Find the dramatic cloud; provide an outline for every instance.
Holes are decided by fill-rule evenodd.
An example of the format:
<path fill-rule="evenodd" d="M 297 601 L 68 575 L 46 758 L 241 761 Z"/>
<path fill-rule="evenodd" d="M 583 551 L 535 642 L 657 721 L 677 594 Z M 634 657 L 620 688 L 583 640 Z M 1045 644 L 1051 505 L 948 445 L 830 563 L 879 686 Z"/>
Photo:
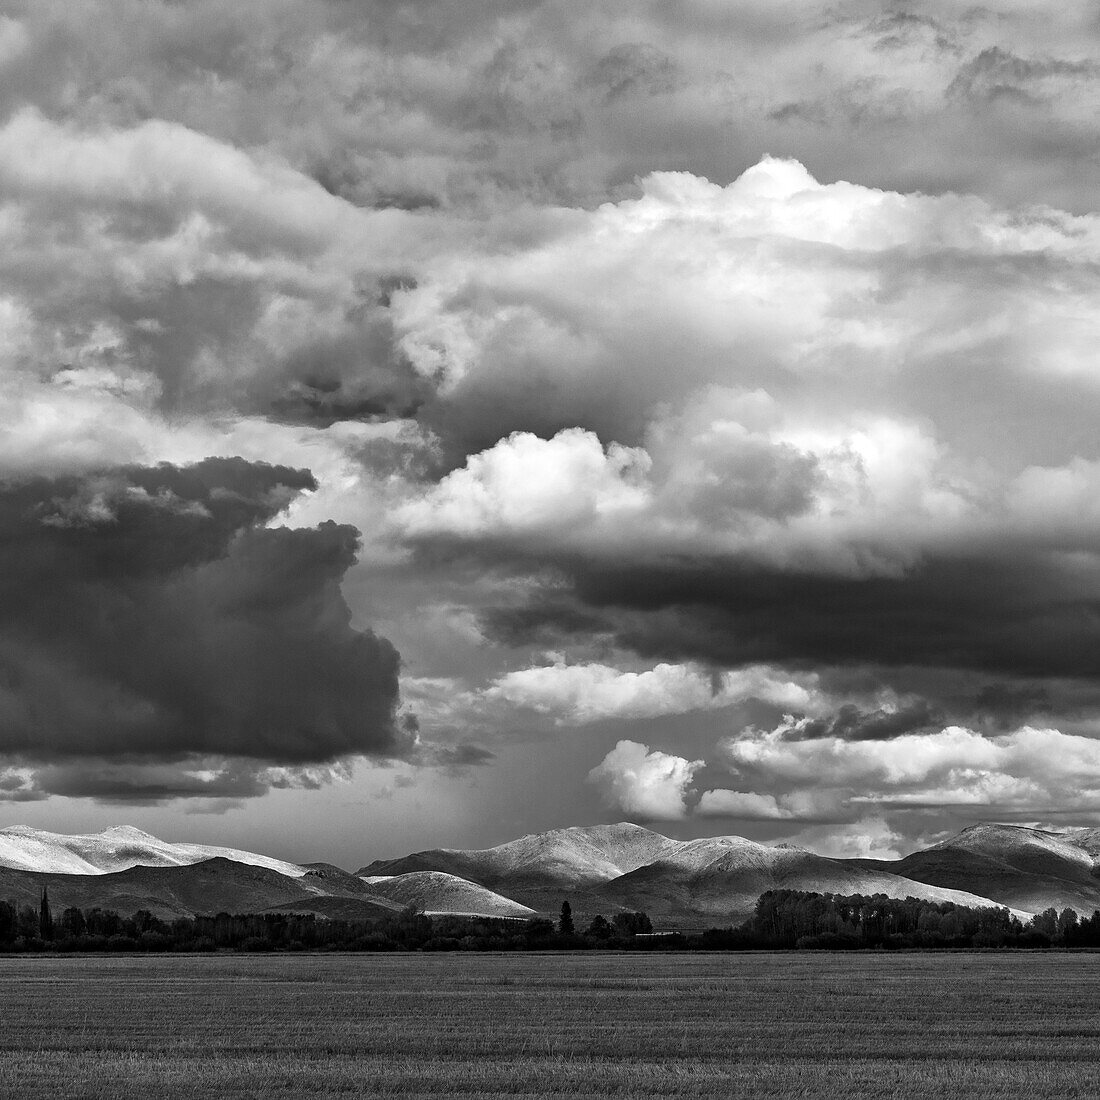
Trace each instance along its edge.
<path fill-rule="evenodd" d="M 315 486 L 309 472 L 230 459 L 210 459 L 192 466 L 119 467 L 91 475 L 33 479 L 6 484 L 0 494 L 0 606 L 4 624 L 0 632 L 0 748 L 9 758 L 58 763 L 36 774 L 39 787 L 100 795 L 133 787 L 156 794 L 253 794 L 282 780 L 265 766 L 321 765 L 350 755 L 409 755 L 414 741 L 396 723 L 398 655 L 389 642 L 353 627 L 338 584 L 355 559 L 357 531 L 332 523 L 297 529 L 265 526 L 302 490 Z M 255 761 L 253 766 L 212 766 L 194 761 L 213 756 Z M 146 788 L 141 767 L 182 761 L 177 770 L 161 768 Z M 86 756 L 93 766 L 81 769 L 70 763 Z"/>
<path fill-rule="evenodd" d="M 0 124 L 0 282 L 6 314 L 0 323 L 0 363 L 27 384 L 112 396 L 130 406 L 218 412 L 228 408 L 309 422 L 402 415 L 417 405 L 420 386 L 409 368 L 394 357 L 386 303 L 399 278 L 390 271 L 401 215 L 358 211 L 276 158 L 242 151 L 175 123 L 153 120 L 126 127 L 60 124 L 28 108 Z M 414 247 L 416 231 L 401 234 L 403 252 Z"/>
<path fill-rule="evenodd" d="M 615 811 L 645 820 L 677 820 L 687 816 L 688 808 L 686 800 L 694 774 L 704 763 L 700 760 L 692 761 L 656 750 L 649 750 L 647 746 L 630 740 L 621 740 L 589 774 L 588 779 L 598 787 L 607 805 Z"/>
<path fill-rule="evenodd" d="M 788 678 L 767 667 L 752 667 L 730 672 L 709 672 L 693 666 L 659 664 L 650 670 L 632 672 L 597 663 L 568 665 L 559 654 L 552 664 L 510 672 L 497 679 L 483 694 L 488 700 L 498 700 L 553 716 L 558 724 L 573 725 L 611 718 L 638 719 L 726 707 L 750 699 L 759 699 L 781 708 L 807 710 L 820 705 L 812 675 Z"/>
<path fill-rule="evenodd" d="M 416 369 L 445 381 L 429 415 L 446 416 L 446 432 L 533 423 L 479 451 L 393 513 L 408 540 L 418 547 L 513 561 L 518 569 L 555 571 L 575 596 L 572 614 L 606 612 L 599 629 L 646 656 L 726 667 L 752 663 L 963 667 L 994 676 L 1091 676 L 1098 649 L 1093 620 L 1078 611 L 1100 591 L 1092 554 L 1100 528 L 1094 500 L 1100 462 L 1087 421 L 1096 396 L 1091 360 L 1100 330 L 1100 221 L 1044 210 L 1004 211 L 973 197 L 893 194 L 848 184 L 819 185 L 796 163 L 766 160 L 725 188 L 686 175 L 661 174 L 643 181 L 644 197 L 571 215 L 531 248 L 460 264 L 399 297 L 396 326 Z M 570 603 L 559 582 L 547 595 L 556 610 Z"/>
<path fill-rule="evenodd" d="M 1067 805 L 1088 804 L 1090 739 L 1100 731 L 1100 437 L 1095 433 L 1100 320 L 1100 219 L 1095 215 L 1100 26 L 1089 0 L 982 6 L 949 0 L 887 10 L 870 0 L 681 0 L 346 3 L 339 0 L 9 0 L 0 30 L 0 797 L 29 802 L 51 793 L 133 802 L 185 797 L 223 806 L 279 786 L 271 804 L 346 775 L 357 756 L 436 767 L 436 778 L 497 759 L 477 798 L 405 807 L 409 825 L 437 815 L 489 843 L 499 820 L 533 817 L 533 790 L 564 790 L 554 813 L 590 812 L 582 776 L 608 747 L 591 722 L 660 720 L 662 752 L 624 740 L 591 773 L 613 811 L 694 824 L 691 813 L 737 818 L 760 835 L 837 826 L 838 851 L 886 851 L 917 805 L 1033 812 L 1071 780 L 1042 756 L 1061 756 L 1085 770 Z M 735 738 L 704 768 L 698 747 L 749 721 L 763 730 Z"/>
<path fill-rule="evenodd" d="M 767 732 L 751 729 L 721 742 L 718 752 L 725 767 L 760 793 L 718 789 L 703 793 L 699 806 L 700 813 L 750 818 L 852 821 L 864 815 L 870 805 L 885 810 L 947 808 L 988 816 L 1038 816 L 1100 810 L 1100 741 L 1055 730 L 1027 727 L 990 737 L 955 726 L 923 734 L 907 733 L 889 740 L 853 741 L 835 735 L 809 740 L 798 737 L 800 723 L 790 720 Z"/>
<path fill-rule="evenodd" d="M 832 717 L 801 720 L 791 723 L 785 735 L 792 740 L 808 740 L 818 738 L 831 738 L 850 741 L 889 740 L 937 724 L 937 715 L 925 700 L 918 700 L 907 705 L 888 709 L 884 708 L 869 713 L 861 711 L 855 704 L 846 704 Z"/>
<path fill-rule="evenodd" d="M 1098 136 L 1092 89 L 1098 32 L 1088 0 L 1000 5 L 994 10 L 948 0 L 885 11 L 880 3 L 789 0 L 718 5 L 707 1 L 568 4 L 565 0 L 510 0 L 477 8 L 451 0 L 369 5 L 303 0 L 241 0 L 229 9 L 210 0 L 181 5 L 165 0 L 13 0 L 6 5 L 0 47 L 6 78 L 0 108 L 31 101 L 46 115 L 72 114 L 87 122 L 126 123 L 153 117 L 181 123 L 242 147 L 267 147 L 314 175 L 327 188 L 357 204 L 413 208 L 515 199 L 595 202 L 653 166 L 675 165 L 716 178 L 731 178 L 765 152 L 802 153 L 826 179 L 848 173 L 878 185 L 901 182 L 908 189 L 979 191 L 1016 202 L 1044 190 L 1069 207 L 1093 203 L 1085 172 Z"/>
<path fill-rule="evenodd" d="M 442 258 L 391 303 L 400 348 L 423 376 L 443 380 L 443 393 L 424 414 L 470 449 L 486 448 L 508 427 L 547 436 L 578 424 L 621 444 L 641 444 L 661 402 L 677 408 L 712 386 L 732 390 L 709 423 L 707 401 L 688 402 L 689 424 L 669 423 L 653 446 L 677 452 L 678 434 L 688 431 L 684 461 L 709 444 L 720 458 L 782 442 L 790 449 L 774 458 L 843 451 L 849 436 L 867 436 L 854 452 L 877 461 L 868 476 L 893 479 L 878 487 L 903 492 L 906 480 L 890 461 L 915 460 L 912 485 L 941 470 L 944 444 L 972 459 L 975 427 L 984 450 L 993 416 L 1018 414 L 1023 388 L 1036 420 L 988 456 L 1001 463 L 1046 464 L 1049 418 L 1074 412 L 1052 383 L 1086 394 L 1095 393 L 1089 357 L 1097 332 L 1095 259 L 1100 248 L 1100 221 L 1043 207 L 1004 209 L 972 196 L 907 194 L 845 183 L 821 184 L 798 162 L 765 158 L 726 187 L 688 173 L 656 172 L 639 180 L 642 196 L 588 210 L 544 212 L 522 248 L 509 233 L 501 249 Z M 784 475 L 796 483 L 778 502 L 799 511 L 798 464 Z M 983 401 L 978 425 L 958 401 L 980 395 Z M 939 431 L 930 439 L 920 427 L 931 418 Z"/>

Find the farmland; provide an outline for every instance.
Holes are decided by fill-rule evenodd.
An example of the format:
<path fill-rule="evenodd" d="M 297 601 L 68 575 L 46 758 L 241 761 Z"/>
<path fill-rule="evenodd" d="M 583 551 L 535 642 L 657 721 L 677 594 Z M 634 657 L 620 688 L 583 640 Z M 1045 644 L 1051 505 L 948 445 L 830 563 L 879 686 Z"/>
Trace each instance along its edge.
<path fill-rule="evenodd" d="M 91 1098 L 245 1096 L 476 1096 L 847 1097 L 1096 1097 L 1100 1089 L 1100 955 L 1084 954 L 800 954 L 363 955 L 75 957 L 0 958 L 0 1094 L 26 1100 L 72 1096 Z"/>

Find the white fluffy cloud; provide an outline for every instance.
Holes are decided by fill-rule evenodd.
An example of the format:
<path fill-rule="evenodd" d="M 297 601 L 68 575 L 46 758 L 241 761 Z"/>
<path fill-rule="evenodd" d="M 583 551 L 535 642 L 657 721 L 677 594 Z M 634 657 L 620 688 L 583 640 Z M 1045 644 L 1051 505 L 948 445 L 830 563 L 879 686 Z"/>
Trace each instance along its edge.
<path fill-rule="evenodd" d="M 882 814 L 870 813 L 855 822 L 839 825 L 834 823 L 824 826 L 809 826 L 781 839 L 820 854 L 840 859 L 865 858 L 888 860 L 898 859 L 913 847 L 913 840 L 888 822 Z"/>
<path fill-rule="evenodd" d="M 788 808 L 780 805 L 775 795 L 717 789 L 702 792 L 696 811 L 701 816 L 731 817 L 743 820 L 778 820 L 795 816 Z"/>
<path fill-rule="evenodd" d="M 750 729 L 720 742 L 718 752 L 724 764 L 743 783 L 757 788 L 761 794 L 718 789 L 703 793 L 699 812 L 767 819 L 857 817 L 871 806 L 1044 814 L 1054 809 L 1092 811 L 1100 808 L 1100 740 L 1047 728 L 1024 727 L 992 737 L 954 726 L 932 733 L 908 734 L 884 741 L 849 741 L 835 737 L 798 739 L 804 721 L 789 720 L 769 732 Z"/>
<path fill-rule="evenodd" d="M 404 521 L 409 535 L 444 531 L 460 536 L 476 536 L 488 531 L 541 537 L 549 527 L 565 530 L 586 529 L 600 522 L 614 527 L 621 519 L 635 517 L 647 502 L 643 480 L 649 459 L 642 450 L 611 445 L 606 451 L 595 436 L 580 429 L 569 429 L 546 441 L 527 433 L 518 433 L 487 451 L 470 457 L 465 467 L 448 475 L 424 500 L 411 503 L 404 511 Z"/>
<path fill-rule="evenodd" d="M 975 197 L 906 195 L 843 183 L 820 185 L 798 163 L 766 159 L 725 188 L 682 173 L 658 173 L 642 181 L 643 196 L 590 211 L 564 211 L 529 247 L 437 261 L 421 282 L 393 299 L 395 333 L 417 371 L 444 382 L 436 412 L 451 432 L 484 433 L 480 409 L 496 423 L 530 424 L 475 453 L 397 514 L 409 539 L 495 541 L 530 554 L 546 550 L 645 559 L 732 554 L 784 567 L 858 575 L 903 572 L 924 554 L 976 541 L 1092 545 L 1100 520 L 1095 509 L 1082 510 L 1100 461 L 1075 418 L 1097 398 L 1093 349 L 1100 340 L 1100 218 L 1039 209 L 1008 212 Z M 982 423 L 972 415 L 975 380 L 981 383 Z M 1015 424 L 1009 447 L 1000 417 Z M 1081 393 L 1076 412 L 1065 387 Z"/>
<path fill-rule="evenodd" d="M 724 579 L 741 562 L 831 578 L 895 577 L 961 547 L 1039 545 L 1058 558 L 1058 606 L 1087 606 L 1096 580 L 1083 565 L 1100 535 L 1100 445 L 1095 434 L 1100 241 L 1095 205 L 1097 22 L 1088 0 L 1003 5 L 996 13 L 947 0 L 902 13 L 860 0 L 726 4 L 533 0 L 357 5 L 299 1 L 19 0 L 0 20 L 0 476 L 235 455 L 312 468 L 320 488 L 296 502 L 287 522 L 347 521 L 363 529 L 366 561 L 389 572 L 347 576 L 354 616 L 401 630 L 408 702 L 430 723 L 509 729 L 517 706 L 561 724 L 679 714 L 752 698 L 802 713 L 825 712 L 813 675 L 779 668 L 785 658 L 828 666 L 834 623 L 801 593 L 760 620 L 792 619 L 799 646 L 752 651 L 771 624 L 736 623 L 746 651 L 639 644 L 644 659 L 599 664 L 582 645 L 545 668 L 494 649 L 486 612 L 515 606 L 561 563 L 713 571 L 731 602 L 753 603 Z M 1055 789 L 1020 730 L 992 756 L 965 731 L 911 746 L 929 771 L 914 778 L 893 758 L 784 760 L 813 746 L 763 745 L 729 792 L 704 791 L 699 811 L 787 821 L 843 816 L 862 799 L 1029 799 Z M 612 798 L 675 818 L 691 805 L 698 762 L 625 742 L 595 772 Z M 937 661 L 966 651 L 932 613 Z M 433 553 L 435 542 L 472 544 L 465 564 Z M 715 609 L 714 589 L 686 597 L 696 619 Z M 713 676 L 687 657 L 748 666 Z M 1090 663 L 1087 631 L 1061 647 Z M 989 616 L 998 642 L 1018 627 Z M 570 643 L 554 636 L 531 642 L 533 652 Z M 603 636 L 634 645 L 612 622 Z M 832 786 L 812 790 L 816 766 Z M 1059 650 L 1042 630 L 1035 649 Z"/>
<path fill-rule="evenodd" d="M 588 775 L 589 781 L 598 787 L 606 804 L 617 812 L 636 816 L 644 820 L 678 820 L 687 816 L 688 808 L 686 800 L 694 774 L 704 763 L 700 760 L 692 760 L 648 748 L 645 744 L 622 739 Z"/>
<path fill-rule="evenodd" d="M 797 162 L 766 158 L 725 187 L 688 173 L 654 173 L 640 180 L 642 195 L 588 211 L 562 210 L 544 216 L 532 242 L 518 249 L 510 232 L 500 250 L 442 260 L 424 281 L 395 300 L 395 323 L 401 346 L 422 373 L 442 377 L 454 400 L 492 394 L 511 417 L 545 425 L 556 415 L 621 440 L 638 431 L 656 404 L 710 384 L 758 388 L 836 413 L 861 388 L 865 401 L 888 403 L 901 378 L 922 379 L 960 358 L 978 368 L 994 354 L 1001 372 L 1094 381 L 1088 353 L 1097 332 L 1095 259 L 1100 249 L 1100 219 L 1048 209 L 1006 210 L 971 196 L 905 194 L 846 183 L 820 184 Z M 947 410 L 952 397 L 924 394 L 928 410 Z"/>
<path fill-rule="evenodd" d="M 972 488 L 940 467 L 940 448 L 914 425 L 884 419 L 841 426 L 833 437 L 820 430 L 803 450 L 780 433 L 751 433 L 735 422 L 700 424 L 692 414 L 655 426 L 650 451 L 611 444 L 605 449 L 593 431 L 565 429 L 546 441 L 530 433 L 516 433 L 479 454 L 401 507 L 394 519 L 410 541 L 461 540 L 501 543 L 521 552 L 581 552 L 608 559 L 628 551 L 634 559 L 653 561 L 670 556 L 740 555 L 785 567 L 807 567 L 850 574 L 899 572 L 925 549 L 971 523 L 983 525 L 969 498 Z M 710 391 L 712 407 L 741 405 L 740 395 Z"/>
<path fill-rule="evenodd" d="M 660 664 L 637 673 L 598 663 L 568 664 L 562 655 L 555 655 L 553 663 L 510 672 L 496 679 L 483 695 L 487 700 L 498 700 L 553 716 L 559 725 L 575 725 L 606 719 L 638 719 L 721 708 L 756 698 L 778 707 L 816 711 L 822 703 L 815 674 L 787 674 L 761 665 L 727 672 L 709 672 L 693 665 Z"/>

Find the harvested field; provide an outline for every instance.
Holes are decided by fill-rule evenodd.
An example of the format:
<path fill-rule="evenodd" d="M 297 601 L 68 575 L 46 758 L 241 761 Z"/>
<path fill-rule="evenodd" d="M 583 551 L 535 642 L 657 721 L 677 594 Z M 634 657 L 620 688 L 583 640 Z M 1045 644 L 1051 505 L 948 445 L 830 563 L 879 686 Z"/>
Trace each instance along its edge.
<path fill-rule="evenodd" d="M 426 955 L 0 958 L 0 1096 L 57 1098 L 384 1096 L 846 1097 L 1091 1098 L 1100 1095 L 1100 954 L 1025 954 Z"/>

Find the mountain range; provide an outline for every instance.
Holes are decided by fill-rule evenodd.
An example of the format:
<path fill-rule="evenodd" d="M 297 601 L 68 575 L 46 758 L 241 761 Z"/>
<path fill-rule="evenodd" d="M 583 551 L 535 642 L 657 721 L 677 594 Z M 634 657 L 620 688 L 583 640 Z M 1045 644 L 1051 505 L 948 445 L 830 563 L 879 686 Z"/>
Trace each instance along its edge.
<path fill-rule="evenodd" d="M 76 837 L 17 826 L 0 830 L 0 899 L 35 905 L 46 888 L 54 908 L 99 906 L 128 914 L 144 908 L 163 918 L 217 912 L 304 912 L 326 917 L 371 919 L 393 915 L 409 904 L 429 914 L 482 915 L 522 919 L 555 912 L 568 899 L 578 919 L 632 909 L 647 912 L 657 927 L 701 927 L 741 922 L 766 889 L 871 894 L 1009 907 L 1023 916 L 1054 906 L 1089 913 L 1100 908 L 1100 830 L 1080 828 L 1055 831 L 1001 824 L 977 824 L 942 842 L 897 860 L 837 859 L 788 845 L 766 845 L 733 835 L 678 841 L 632 823 L 554 829 L 481 850 L 439 848 L 370 863 L 353 873 L 325 863 L 297 864 L 233 848 L 166 842 L 127 825 Z"/>

